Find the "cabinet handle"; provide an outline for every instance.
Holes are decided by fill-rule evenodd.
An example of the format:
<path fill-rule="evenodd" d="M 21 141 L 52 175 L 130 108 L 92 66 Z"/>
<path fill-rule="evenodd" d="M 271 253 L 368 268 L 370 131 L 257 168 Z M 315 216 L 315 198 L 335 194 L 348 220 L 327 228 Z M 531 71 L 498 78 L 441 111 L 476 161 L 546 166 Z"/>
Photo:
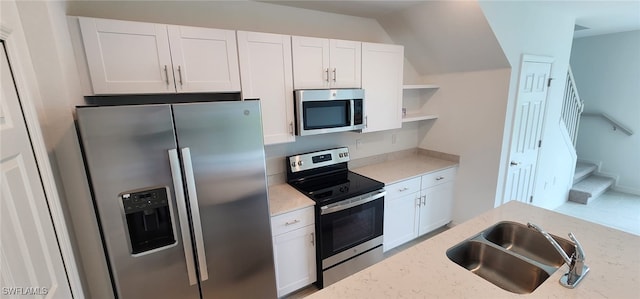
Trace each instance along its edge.
<path fill-rule="evenodd" d="M 408 189 L 409 188 L 405 187 L 397 190 L 400 192 L 402 192 L 408 190 Z"/>
<path fill-rule="evenodd" d="M 330 81 L 329 76 L 329 68 L 326 68 L 324 72 L 325 72 L 325 79 L 326 77 L 325 81 L 328 82 Z"/>
<path fill-rule="evenodd" d="M 292 123 L 291 121 L 289 125 L 290 133 L 291 134 L 293 135 L 294 133 L 293 121 Z"/>
<path fill-rule="evenodd" d="M 425 205 L 426 205 L 426 195 L 422 196 L 421 195 L 422 200 L 422 204 Z"/>
<path fill-rule="evenodd" d="M 365 128 L 369 127 L 368 126 L 368 116 L 365 116 Z"/>
<path fill-rule="evenodd" d="M 440 176 L 441 177 L 437 177 L 436 180 L 438 181 L 444 179 L 444 177 Z"/>
<path fill-rule="evenodd" d="M 293 225 L 298 223 L 301 221 L 297 219 L 294 220 L 290 222 L 285 222 L 285 226 Z"/>
<path fill-rule="evenodd" d="M 416 205 L 419 207 L 421 206 L 421 197 L 417 197 L 417 199 L 416 197 L 417 201 Z"/>
<path fill-rule="evenodd" d="M 311 235 L 311 245 L 314 246 L 315 246 L 315 233 L 312 232 Z"/>
<path fill-rule="evenodd" d="M 181 70 L 181 66 L 179 64 L 178 68 L 179 80 L 180 85 L 182 86 L 183 84 L 182 74 Z"/>
<path fill-rule="evenodd" d="M 165 81 L 167 86 L 169 85 L 169 81 L 168 72 L 167 65 L 164 65 L 164 69 L 165 75 L 166 80 Z"/>
<path fill-rule="evenodd" d="M 335 68 L 333 68 L 333 82 L 336 82 L 337 76 L 337 69 Z"/>

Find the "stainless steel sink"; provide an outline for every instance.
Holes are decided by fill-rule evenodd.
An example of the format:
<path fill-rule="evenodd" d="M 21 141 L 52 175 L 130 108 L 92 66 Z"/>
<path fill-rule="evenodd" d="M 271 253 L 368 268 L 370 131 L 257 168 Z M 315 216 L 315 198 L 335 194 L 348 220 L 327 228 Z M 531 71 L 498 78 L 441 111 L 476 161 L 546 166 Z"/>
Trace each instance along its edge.
<path fill-rule="evenodd" d="M 500 222 L 482 233 L 485 239 L 508 250 L 535 261 L 543 263 L 557 269 L 564 264 L 564 260 L 542 234 L 522 224 L 514 222 Z M 552 235 L 553 238 L 570 257 L 575 251 L 574 244 L 565 239 Z"/>
<path fill-rule="evenodd" d="M 541 234 L 525 225 L 514 222 L 501 222 L 484 230 L 478 234 L 448 249 L 446 253 L 448 258 L 455 263 L 501 288 L 514 293 L 523 294 L 531 293 L 560 267 L 564 264 L 564 260 L 550 243 Z M 560 237 L 552 236 L 570 256 L 575 250 L 574 243 Z"/>
<path fill-rule="evenodd" d="M 448 250 L 447 253 L 448 258 L 457 264 L 501 288 L 514 293 L 523 294 L 531 293 L 551 275 L 539 267 L 501 250 L 482 242 L 474 241 L 466 241 Z"/>

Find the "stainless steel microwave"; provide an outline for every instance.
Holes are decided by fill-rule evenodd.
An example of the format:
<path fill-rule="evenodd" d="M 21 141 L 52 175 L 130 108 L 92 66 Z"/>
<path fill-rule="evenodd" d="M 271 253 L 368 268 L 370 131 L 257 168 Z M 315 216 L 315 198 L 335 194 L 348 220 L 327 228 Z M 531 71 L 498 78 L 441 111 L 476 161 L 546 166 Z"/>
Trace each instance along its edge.
<path fill-rule="evenodd" d="M 295 105 L 296 135 L 301 136 L 347 131 L 360 131 L 365 128 L 364 113 L 364 89 L 334 89 L 332 90 L 295 90 Z"/>

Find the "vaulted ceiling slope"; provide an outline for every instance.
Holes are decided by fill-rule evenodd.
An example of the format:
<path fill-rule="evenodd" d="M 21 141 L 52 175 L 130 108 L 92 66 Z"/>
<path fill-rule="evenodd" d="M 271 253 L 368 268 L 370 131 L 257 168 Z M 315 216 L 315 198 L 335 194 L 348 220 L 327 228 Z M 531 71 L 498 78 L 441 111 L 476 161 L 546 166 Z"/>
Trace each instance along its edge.
<path fill-rule="evenodd" d="M 476 1 L 428 1 L 417 4 L 406 9 L 388 14 L 378 18 L 379 22 L 395 42 L 405 46 L 405 56 L 420 74 L 425 75 L 497 69 L 511 67 L 480 7 Z"/>
<path fill-rule="evenodd" d="M 259 1 L 275 4 L 376 19 L 395 43 L 405 45 L 405 57 L 420 75 L 426 75 L 505 68 L 510 66 L 477 1 L 421 1 Z"/>

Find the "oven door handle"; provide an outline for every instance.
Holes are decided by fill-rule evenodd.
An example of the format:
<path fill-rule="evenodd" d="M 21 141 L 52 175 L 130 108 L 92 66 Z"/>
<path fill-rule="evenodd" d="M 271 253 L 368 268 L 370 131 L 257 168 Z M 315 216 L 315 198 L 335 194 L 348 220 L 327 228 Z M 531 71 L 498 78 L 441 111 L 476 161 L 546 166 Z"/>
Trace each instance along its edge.
<path fill-rule="evenodd" d="M 382 189 L 346 200 L 320 207 L 321 215 L 329 214 L 351 208 L 355 206 L 364 204 L 380 198 L 386 196 L 386 191 Z"/>

